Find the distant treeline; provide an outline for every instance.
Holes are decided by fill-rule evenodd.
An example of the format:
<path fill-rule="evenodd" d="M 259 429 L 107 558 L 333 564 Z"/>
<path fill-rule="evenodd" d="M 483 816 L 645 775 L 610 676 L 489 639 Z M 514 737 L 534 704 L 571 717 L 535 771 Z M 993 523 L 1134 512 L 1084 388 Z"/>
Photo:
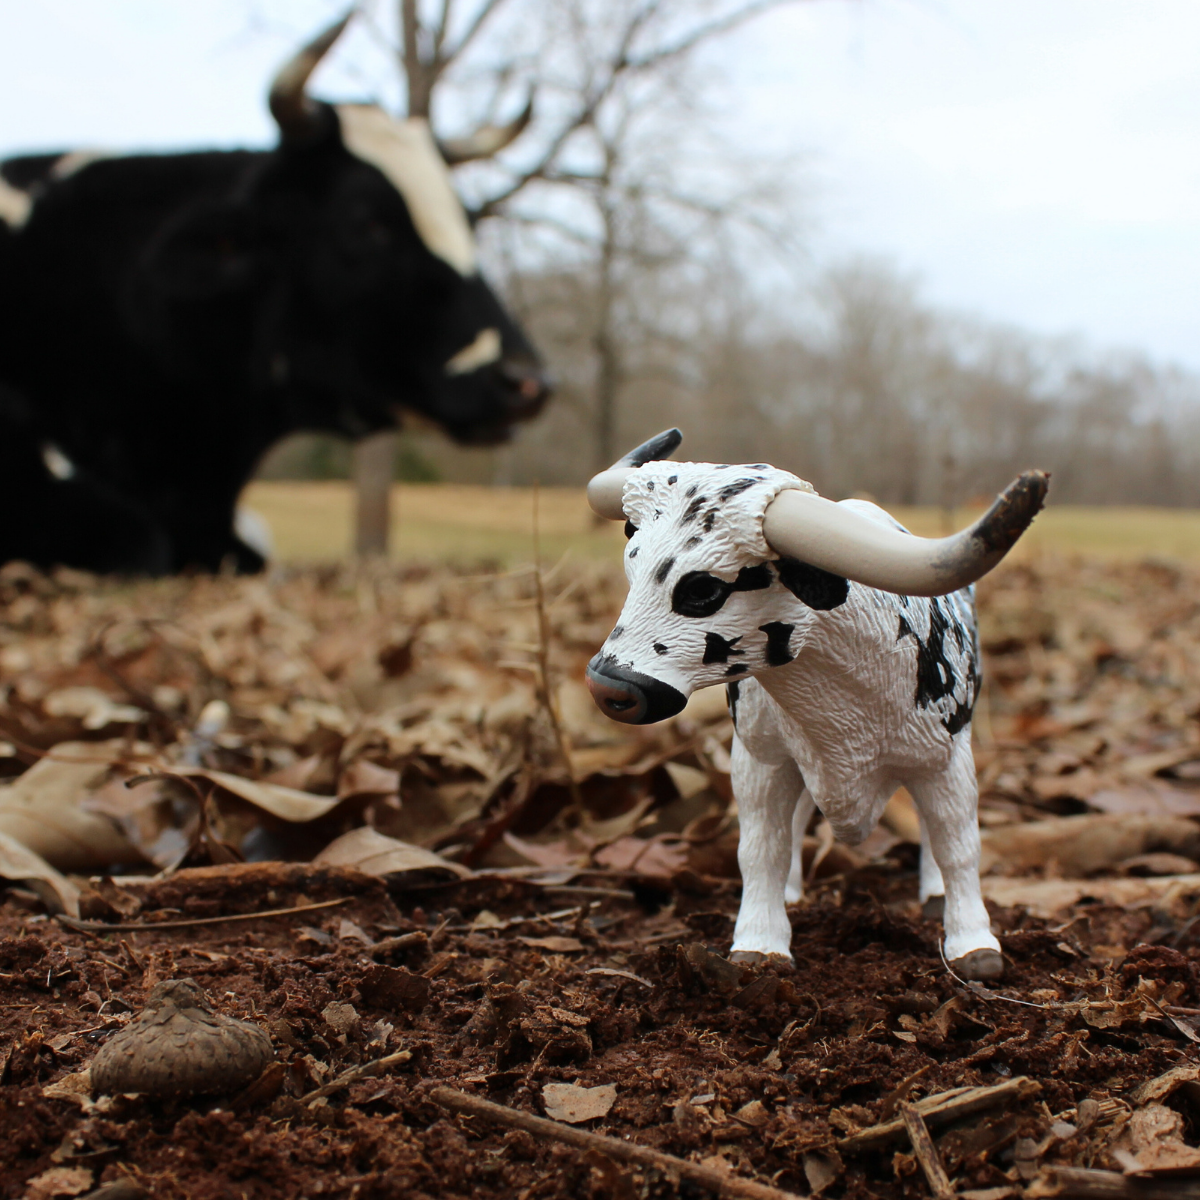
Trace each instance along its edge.
<path fill-rule="evenodd" d="M 1024 467 L 1051 469 L 1058 503 L 1200 506 L 1200 378 L 1131 354 L 1110 354 L 937 310 L 922 302 L 914 286 L 881 264 L 859 262 L 831 272 L 795 298 L 764 297 L 728 270 L 653 271 L 625 282 L 629 299 L 607 333 L 618 343 L 617 438 L 623 446 L 674 423 L 685 430 L 684 456 L 708 461 L 767 461 L 798 473 L 831 498 L 863 493 L 893 504 L 959 504 L 994 492 Z M 398 459 L 399 478 L 578 485 L 586 480 L 597 458 L 595 301 L 586 264 L 580 268 L 510 277 L 509 290 L 558 381 L 558 394 L 541 420 L 521 432 L 512 447 L 494 451 L 456 451 L 434 435 L 405 436 Z M 307 449 L 287 448 L 274 455 L 267 473 L 323 477 L 348 473 L 348 452 L 324 439 L 308 439 Z"/>

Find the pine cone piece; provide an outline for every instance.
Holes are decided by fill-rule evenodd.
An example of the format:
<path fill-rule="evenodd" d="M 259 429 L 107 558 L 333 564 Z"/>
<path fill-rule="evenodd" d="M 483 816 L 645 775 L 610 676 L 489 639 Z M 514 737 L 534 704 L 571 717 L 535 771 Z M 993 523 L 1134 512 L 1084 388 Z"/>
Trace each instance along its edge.
<path fill-rule="evenodd" d="M 234 1092 L 253 1082 L 275 1058 L 268 1035 L 254 1024 L 215 1013 L 203 989 L 192 979 L 160 981 L 152 990 L 143 1011 L 99 1050 L 90 1068 L 93 1091 L 100 1094 L 137 1093 L 155 1097 L 183 1097 Z"/>

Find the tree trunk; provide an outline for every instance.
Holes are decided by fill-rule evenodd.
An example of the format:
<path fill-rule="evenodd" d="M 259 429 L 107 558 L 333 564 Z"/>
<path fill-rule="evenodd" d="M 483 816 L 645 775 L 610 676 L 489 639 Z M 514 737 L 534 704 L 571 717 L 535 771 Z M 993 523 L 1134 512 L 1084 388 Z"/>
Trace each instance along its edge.
<path fill-rule="evenodd" d="M 385 431 L 360 440 L 355 444 L 353 456 L 353 475 L 356 493 L 355 552 L 361 557 L 387 554 L 390 522 L 390 496 L 394 473 L 397 447 L 397 434 L 391 431 Z"/>

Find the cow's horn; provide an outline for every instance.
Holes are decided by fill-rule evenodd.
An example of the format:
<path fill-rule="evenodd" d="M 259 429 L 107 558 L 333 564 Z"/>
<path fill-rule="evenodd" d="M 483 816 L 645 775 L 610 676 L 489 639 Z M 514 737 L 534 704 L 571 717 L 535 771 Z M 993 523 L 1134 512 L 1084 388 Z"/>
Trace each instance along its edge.
<path fill-rule="evenodd" d="M 475 160 L 493 156 L 516 139 L 529 123 L 533 114 L 534 97 L 531 91 L 525 107 L 515 119 L 504 125 L 485 125 L 466 137 L 454 139 L 438 139 L 438 147 L 447 164 L 453 166 Z"/>
<path fill-rule="evenodd" d="M 269 108 L 284 137 L 290 139 L 302 139 L 313 131 L 316 105 L 305 93 L 305 84 L 324 56 L 340 36 L 357 9 L 351 8 L 343 17 L 325 30 L 300 50 L 278 71 L 271 84 L 268 97 Z"/>
<path fill-rule="evenodd" d="M 1042 471 L 1027 471 L 1014 480 L 975 524 L 957 534 L 939 539 L 919 538 L 873 520 L 848 507 L 805 492 L 790 489 L 779 493 L 764 513 L 763 534 L 769 546 L 781 556 L 794 558 L 874 588 L 898 594 L 931 596 L 947 594 L 975 582 L 995 566 L 1020 537 L 1044 503 L 1050 477 Z"/>
<path fill-rule="evenodd" d="M 588 501 L 592 509 L 599 515 L 612 520 L 626 520 L 622 502 L 624 483 L 630 471 L 650 462 L 669 458 L 682 442 L 682 432 L 677 428 L 671 428 L 658 434 L 625 455 L 610 468 L 594 476 L 587 486 Z"/>

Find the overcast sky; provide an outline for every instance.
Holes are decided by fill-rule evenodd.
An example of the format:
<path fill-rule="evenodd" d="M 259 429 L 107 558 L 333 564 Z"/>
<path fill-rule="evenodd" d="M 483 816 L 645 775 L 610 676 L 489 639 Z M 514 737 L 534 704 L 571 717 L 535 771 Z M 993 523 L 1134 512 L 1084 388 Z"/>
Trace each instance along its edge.
<path fill-rule="evenodd" d="M 1133 348 L 1200 369 L 1200 5 L 1194 0 L 811 0 L 761 20 L 714 50 L 744 142 L 765 154 L 802 154 L 810 166 L 814 254 L 822 260 L 860 251 L 884 256 L 920 278 L 929 299 L 1049 334 L 1077 334 L 1097 345 Z M 339 6 L 321 0 L 0 0 L 0 153 L 86 146 L 126 149 L 268 144 L 274 135 L 262 101 L 265 85 L 277 61 Z M 342 96 L 362 92 L 365 77 L 349 64 L 370 59 L 363 30 L 354 33 L 320 76 L 318 89 Z"/>

